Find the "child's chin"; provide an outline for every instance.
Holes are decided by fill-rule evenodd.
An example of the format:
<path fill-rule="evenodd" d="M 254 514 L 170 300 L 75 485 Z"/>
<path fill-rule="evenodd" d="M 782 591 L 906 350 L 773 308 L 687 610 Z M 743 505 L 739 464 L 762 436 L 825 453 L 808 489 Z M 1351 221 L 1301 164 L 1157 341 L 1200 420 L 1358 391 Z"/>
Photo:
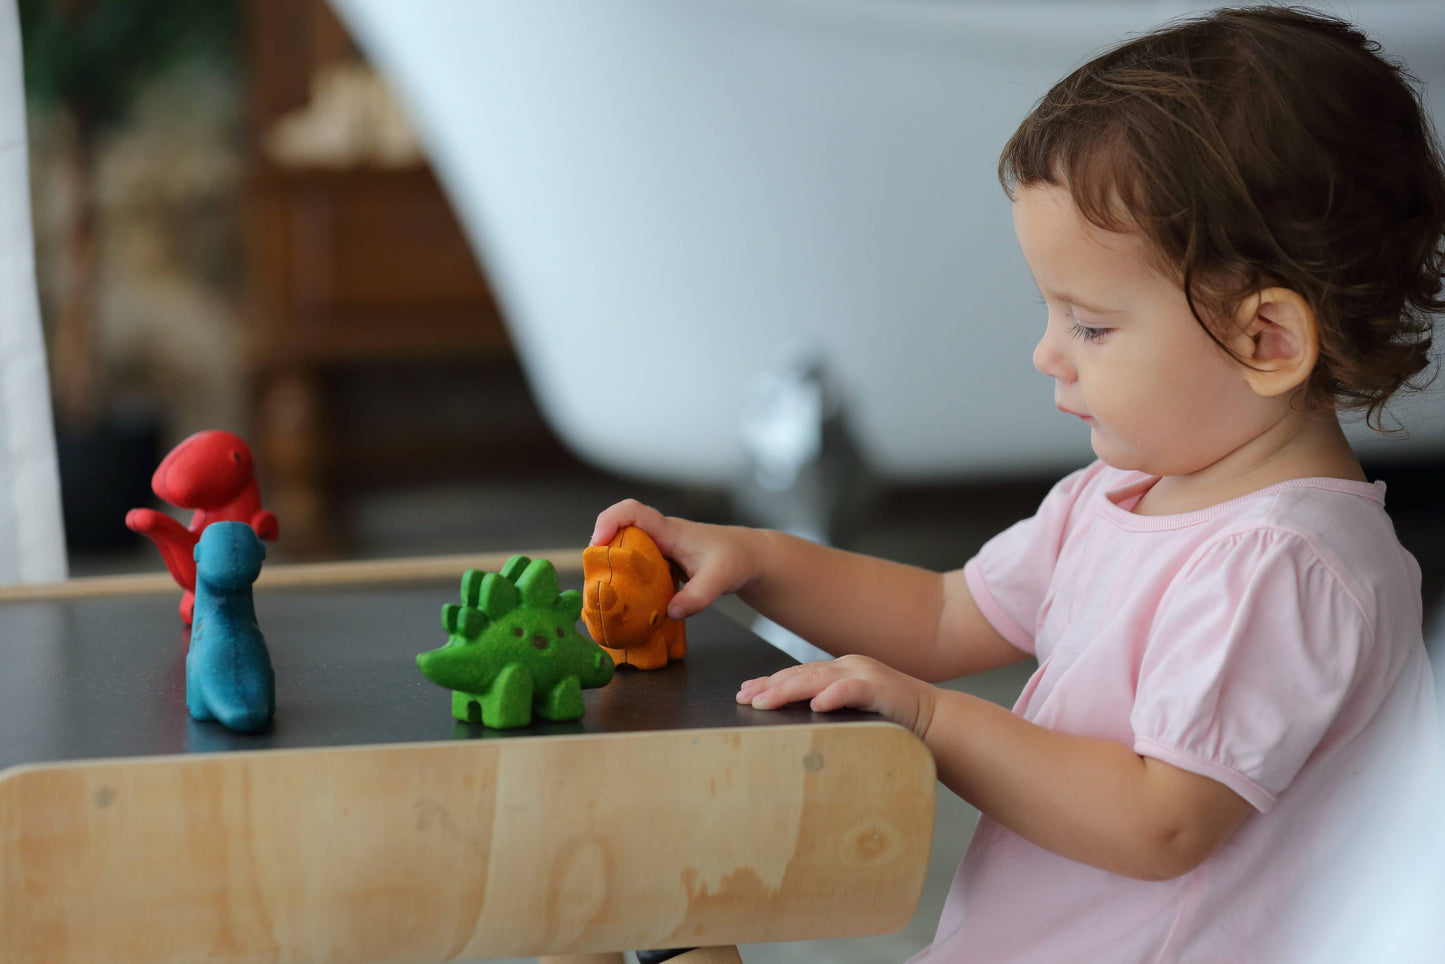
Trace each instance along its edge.
<path fill-rule="evenodd" d="M 1109 440 L 1101 437 L 1096 427 L 1091 436 L 1091 445 L 1096 456 L 1111 467 L 1123 471 L 1150 471 L 1146 460 L 1140 453 L 1109 444 Z"/>
<path fill-rule="evenodd" d="M 1092 450 L 1097 458 L 1114 468 L 1124 468 L 1118 463 L 1122 453 L 1116 452 L 1106 439 L 1102 438 L 1100 433 L 1096 427 L 1091 427 L 1090 441 Z"/>

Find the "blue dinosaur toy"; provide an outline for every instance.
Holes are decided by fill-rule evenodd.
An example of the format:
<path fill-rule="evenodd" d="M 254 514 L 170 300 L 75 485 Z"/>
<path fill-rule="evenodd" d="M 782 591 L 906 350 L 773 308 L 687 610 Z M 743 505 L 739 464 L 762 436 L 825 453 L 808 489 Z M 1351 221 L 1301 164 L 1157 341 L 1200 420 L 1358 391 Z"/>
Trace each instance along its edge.
<path fill-rule="evenodd" d="M 266 551 L 252 527 L 241 521 L 219 521 L 205 527 L 195 548 L 196 576 L 195 602 L 189 651 L 186 660 L 186 702 L 192 719 L 217 721 L 234 731 L 254 732 L 265 728 L 275 715 L 274 673 L 265 642 L 255 616 L 251 587 L 260 572 Z"/>

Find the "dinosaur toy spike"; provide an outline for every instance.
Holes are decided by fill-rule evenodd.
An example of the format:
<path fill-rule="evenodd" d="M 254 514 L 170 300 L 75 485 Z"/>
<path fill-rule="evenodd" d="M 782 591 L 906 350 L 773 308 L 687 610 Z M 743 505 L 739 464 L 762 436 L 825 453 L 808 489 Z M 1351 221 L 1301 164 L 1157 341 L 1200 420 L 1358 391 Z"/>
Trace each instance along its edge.
<path fill-rule="evenodd" d="M 515 585 L 501 574 L 488 573 L 481 579 L 478 608 L 493 620 L 501 618 L 518 606 L 521 600 Z"/>
<path fill-rule="evenodd" d="M 481 585 L 486 573 L 476 569 L 469 569 L 464 572 L 461 582 L 460 597 L 463 604 L 470 607 L 477 608 L 479 604 Z"/>
<path fill-rule="evenodd" d="M 513 556 L 504 564 L 499 573 L 502 577 L 515 584 L 531 563 L 528 557 L 519 554 Z"/>
<path fill-rule="evenodd" d="M 583 598 L 581 592 L 574 590 L 568 590 L 558 594 L 556 606 L 560 611 L 568 613 L 574 622 L 580 618 L 583 606 Z"/>
<path fill-rule="evenodd" d="M 458 614 L 458 621 L 457 634 L 471 641 L 480 638 L 490 623 L 488 616 L 482 610 L 470 607 L 463 607 Z"/>
<path fill-rule="evenodd" d="M 557 600 L 559 588 L 555 570 L 549 561 L 540 559 L 531 562 L 516 582 L 516 586 L 525 604 L 544 608 L 553 606 Z"/>

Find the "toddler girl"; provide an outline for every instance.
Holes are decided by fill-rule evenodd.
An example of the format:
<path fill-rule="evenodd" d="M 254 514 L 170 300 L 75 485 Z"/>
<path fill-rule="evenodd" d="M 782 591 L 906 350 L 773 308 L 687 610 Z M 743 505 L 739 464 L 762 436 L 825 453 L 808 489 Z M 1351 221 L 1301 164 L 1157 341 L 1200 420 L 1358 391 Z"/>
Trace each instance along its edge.
<path fill-rule="evenodd" d="M 940 575 L 759 530 L 694 524 L 627 501 L 601 513 L 591 543 L 605 544 L 622 524 L 640 525 L 689 576 L 669 615 L 687 617 L 726 592 L 839 657 L 743 682 L 737 700 L 763 710 L 806 699 L 817 712 L 857 706 L 909 727 L 932 751 L 941 781 L 983 813 L 923 962 L 1292 961 L 1312 959 L 1311 929 L 1291 926 L 1311 895 L 1324 894 L 1331 916 L 1348 917 L 1358 854 L 1423 809 L 1440 755 L 1434 688 L 1422 641 L 1419 571 L 1384 513 L 1384 483 L 1367 481 L 1340 428 L 1337 411 L 1362 407 L 1379 428 L 1384 401 L 1426 368 L 1431 312 L 1440 312 L 1445 173 L 1415 93 L 1371 41 L 1336 19 L 1289 9 L 1224 10 L 1130 41 L 1081 67 L 1049 91 L 1006 145 L 999 165 L 1021 248 L 1048 309 L 1033 363 L 1052 380 L 1057 408 L 1086 425 L 1099 460 L 1061 480 L 1032 517 L 995 536 L 961 570 Z M 1031 657 L 1039 664 L 1012 712 L 932 683 Z"/>

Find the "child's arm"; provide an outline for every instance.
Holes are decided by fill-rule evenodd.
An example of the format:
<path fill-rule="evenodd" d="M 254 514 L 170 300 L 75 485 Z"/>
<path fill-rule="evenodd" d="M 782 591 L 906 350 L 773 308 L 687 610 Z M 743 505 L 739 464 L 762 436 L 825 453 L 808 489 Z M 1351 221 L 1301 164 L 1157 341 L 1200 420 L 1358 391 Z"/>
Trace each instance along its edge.
<path fill-rule="evenodd" d="M 999 636 L 978 610 L 959 571 L 943 575 L 849 553 L 763 530 L 704 525 L 670 517 L 630 500 L 607 509 L 598 518 L 591 544 L 605 544 L 622 525 L 638 525 L 688 574 L 688 584 L 673 597 L 674 619 L 698 612 L 724 593 L 735 592 L 762 613 L 831 652 L 861 654 L 789 668 L 764 679 L 745 681 L 736 699 L 763 710 L 806 699 L 820 713 L 848 706 L 876 712 L 914 731 L 930 747 L 944 785 L 1006 826 L 1045 849 L 1113 872 L 1145 879 L 1165 879 L 1189 871 L 1218 846 L 1248 813 L 1251 806 L 1221 783 L 1137 754 L 1121 743 L 1052 732 L 982 699 L 930 686 L 921 679 L 943 679 L 1016 661 L 1026 655 Z"/>
<path fill-rule="evenodd" d="M 590 544 L 606 544 L 620 527 L 634 524 L 648 533 L 666 556 L 680 564 L 689 579 L 674 597 L 668 614 L 678 619 L 699 612 L 724 593 L 734 592 L 757 611 L 833 654 L 866 654 L 920 679 L 942 680 L 1015 662 L 1027 655 L 999 635 L 977 609 L 960 571 L 944 574 L 835 549 L 776 532 L 700 524 L 666 516 L 631 499 L 605 510 L 599 517 Z"/>
<path fill-rule="evenodd" d="M 943 783 L 968 802 L 1023 837 L 1052 852 L 1114 873 L 1149 880 L 1169 879 L 1192 870 L 1227 838 L 1252 809 L 1244 799 L 1221 783 L 1134 752 L 1131 748 L 1108 740 L 1059 733 L 1031 723 L 1004 708 L 971 695 L 938 689 L 866 658 L 845 658 L 793 667 L 768 677 L 745 682 L 737 700 L 765 710 L 806 699 L 814 710 L 824 712 L 847 706 L 877 712 L 911 729 L 929 746 Z"/>

